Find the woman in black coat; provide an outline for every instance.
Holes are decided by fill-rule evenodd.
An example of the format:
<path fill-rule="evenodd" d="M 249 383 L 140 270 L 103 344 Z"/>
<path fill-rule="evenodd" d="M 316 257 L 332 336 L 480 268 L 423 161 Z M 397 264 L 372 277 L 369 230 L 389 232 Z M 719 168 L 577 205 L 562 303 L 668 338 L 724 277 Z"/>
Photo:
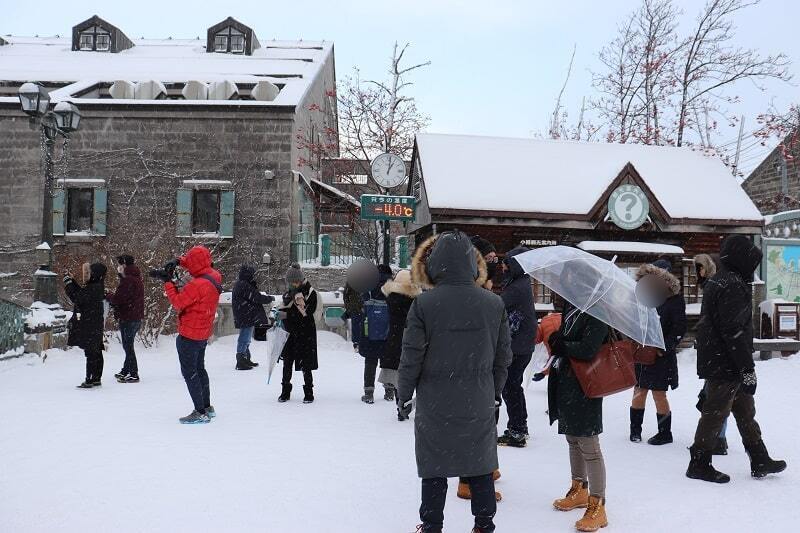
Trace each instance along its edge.
<path fill-rule="evenodd" d="M 259 290 L 255 280 L 255 268 L 249 265 L 241 265 L 238 279 L 234 285 L 232 293 L 232 307 L 235 327 L 240 330 L 237 343 L 236 364 L 236 370 L 248 370 L 259 365 L 252 361 L 249 346 L 252 340 L 255 327 L 267 327 L 269 323 L 264 306 L 275 301 L 272 296 L 262 294 Z"/>
<path fill-rule="evenodd" d="M 383 354 L 380 360 L 381 371 L 377 380 L 385 385 L 385 400 L 394 402 L 398 377 L 398 369 L 401 357 L 403 336 L 409 311 L 414 299 L 422 291 L 413 283 L 410 271 L 401 269 L 396 275 L 394 279 L 386 282 L 380 291 L 386 296 L 389 313 L 390 327 Z M 400 421 L 405 419 L 399 416 Z"/>
<path fill-rule="evenodd" d="M 90 275 L 88 282 L 82 288 L 69 274 L 63 278 L 66 294 L 73 304 L 73 315 L 69 322 L 68 345 L 83 348 L 86 358 L 86 376 L 84 382 L 77 387 L 85 389 L 100 386 L 103 371 L 104 325 L 105 320 L 104 307 L 105 296 L 104 279 L 107 270 L 106 266 L 100 263 L 94 263 L 89 267 Z"/>
<path fill-rule="evenodd" d="M 657 306 L 665 344 L 665 350 L 652 365 L 636 365 L 637 384 L 634 390 L 630 413 L 630 441 L 640 442 L 647 396 L 651 390 L 656 405 L 658 433 L 647 441 L 651 445 L 661 445 L 674 442 L 671 431 L 671 412 L 667 396 L 668 388 L 677 389 L 678 382 L 677 348 L 687 329 L 685 301 L 681 293 L 681 282 L 669 272 L 670 264 L 665 260 L 659 260 L 651 264 L 643 264 L 636 273 L 637 282 L 644 285 L 654 302 L 664 302 Z"/>
<path fill-rule="evenodd" d="M 282 351 L 283 367 L 282 392 L 279 398 L 279 402 L 285 402 L 290 399 L 292 370 L 302 371 L 304 379 L 304 403 L 310 403 L 314 401 L 312 371 L 318 369 L 317 338 L 316 324 L 314 316 L 318 303 L 318 296 L 316 291 L 306 279 L 299 265 L 294 263 L 287 272 L 286 279 L 289 289 L 283 296 L 283 327 L 290 335 Z"/>

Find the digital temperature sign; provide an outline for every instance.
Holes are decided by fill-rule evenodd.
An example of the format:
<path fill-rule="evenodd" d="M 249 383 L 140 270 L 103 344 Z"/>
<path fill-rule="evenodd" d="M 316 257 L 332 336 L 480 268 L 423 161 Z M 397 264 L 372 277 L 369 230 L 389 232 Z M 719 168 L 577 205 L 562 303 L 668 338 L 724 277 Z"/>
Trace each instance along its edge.
<path fill-rule="evenodd" d="M 361 218 L 365 220 L 388 220 L 411 221 L 415 220 L 415 198 L 411 196 L 368 195 L 367 195 L 361 195 Z"/>

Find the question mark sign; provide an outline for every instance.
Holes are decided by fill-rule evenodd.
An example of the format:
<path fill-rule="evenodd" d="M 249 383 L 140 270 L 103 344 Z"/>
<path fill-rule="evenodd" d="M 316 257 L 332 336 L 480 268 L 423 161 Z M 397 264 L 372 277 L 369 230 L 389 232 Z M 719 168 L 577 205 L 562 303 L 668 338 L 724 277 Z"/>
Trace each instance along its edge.
<path fill-rule="evenodd" d="M 630 192 L 626 192 L 620 196 L 620 202 L 628 201 L 627 203 L 625 217 L 626 220 L 631 220 L 632 216 L 631 211 L 633 207 L 637 204 L 639 200 L 635 194 Z"/>

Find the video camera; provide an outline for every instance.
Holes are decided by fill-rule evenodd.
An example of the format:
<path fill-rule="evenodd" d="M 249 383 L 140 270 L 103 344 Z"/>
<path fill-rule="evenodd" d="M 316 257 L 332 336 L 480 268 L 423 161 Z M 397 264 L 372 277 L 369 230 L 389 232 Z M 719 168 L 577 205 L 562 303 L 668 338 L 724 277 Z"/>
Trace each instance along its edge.
<path fill-rule="evenodd" d="M 173 260 L 168 262 L 160 269 L 151 269 L 149 272 L 149 276 L 153 278 L 161 280 L 163 282 L 174 281 L 176 278 L 176 269 L 179 264 L 179 260 Z"/>

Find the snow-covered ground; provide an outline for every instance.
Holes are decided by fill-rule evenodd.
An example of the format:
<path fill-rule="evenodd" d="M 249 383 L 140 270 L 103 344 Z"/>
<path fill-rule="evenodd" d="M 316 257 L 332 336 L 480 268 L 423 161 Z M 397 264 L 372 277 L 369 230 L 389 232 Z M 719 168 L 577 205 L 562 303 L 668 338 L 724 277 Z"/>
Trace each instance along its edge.
<path fill-rule="evenodd" d="M 114 344 L 106 357 L 106 375 L 102 389 L 75 390 L 83 375 L 83 352 L 51 350 L 44 364 L 35 356 L 0 362 L 0 531 L 17 533 L 50 531 L 347 533 L 354 532 L 403 533 L 415 530 L 419 492 L 413 452 L 413 424 L 396 422 L 394 407 L 381 399 L 371 406 L 361 403 L 362 360 L 341 338 L 321 333 L 320 371 L 315 372 L 317 402 L 304 406 L 296 393 L 289 404 L 277 404 L 279 378 L 267 385 L 264 365 L 250 372 L 234 372 L 234 337 L 223 338 L 206 352 L 217 418 L 209 425 L 183 426 L 176 419 L 192 410 L 170 338 L 157 349 L 140 349 L 141 384 L 119 384 L 112 378 L 124 359 L 120 345 Z M 757 416 L 772 454 L 790 462 L 785 474 L 758 481 L 750 479 L 748 462 L 734 426 L 729 431 L 731 455 L 715 459 L 715 465 L 734 479 L 727 487 L 685 479 L 684 472 L 698 414 L 694 407 L 699 386 L 692 352 L 681 354 L 681 387 L 671 395 L 676 443 L 659 448 L 627 442 L 629 393 L 606 400 L 602 443 L 607 463 L 609 532 L 708 532 L 794 531 L 798 515 L 796 499 L 800 485 L 800 456 L 795 447 L 800 438 L 796 417 L 800 356 L 758 363 Z M 496 519 L 499 532 L 569 532 L 581 514 L 552 511 L 551 502 L 568 488 L 569 476 L 566 443 L 547 423 L 545 386 L 533 383 L 527 392 L 532 439 L 527 449 L 500 449 L 502 478 L 496 487 L 505 494 Z M 469 503 L 455 498 L 456 480 L 450 480 L 445 531 L 466 532 L 472 528 Z M 648 404 L 645 435 L 655 433 L 655 410 Z M 265 344 L 255 344 L 255 358 L 264 363 Z M 301 375 L 295 373 L 296 391 L 300 389 Z"/>

